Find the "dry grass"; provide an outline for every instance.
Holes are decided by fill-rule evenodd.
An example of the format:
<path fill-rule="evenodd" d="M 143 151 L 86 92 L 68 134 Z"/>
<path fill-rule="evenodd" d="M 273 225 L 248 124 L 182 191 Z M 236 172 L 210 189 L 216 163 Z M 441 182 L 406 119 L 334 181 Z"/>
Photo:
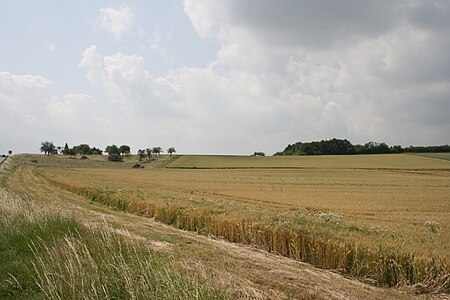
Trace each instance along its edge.
<path fill-rule="evenodd" d="M 159 167 L 171 161 L 173 159 L 168 156 L 153 157 L 149 160 L 145 159 L 141 162 L 139 162 L 137 155 L 129 155 L 123 157 L 123 162 L 114 162 L 108 161 L 108 155 L 87 155 L 88 159 L 81 159 L 81 156 L 51 155 L 50 156 L 33 154 L 23 154 L 19 155 L 14 155 L 14 162 L 23 166 L 42 166 L 65 167 L 76 167 L 99 168 L 111 168 L 115 169 L 126 168 L 131 168 L 134 164 L 139 163 L 143 164 L 147 168 L 154 168 Z"/>
<path fill-rule="evenodd" d="M 176 273 L 173 266 L 157 257 L 155 252 L 148 248 L 144 244 L 132 239 L 125 239 L 117 234 L 111 227 L 105 224 L 105 226 L 85 229 L 82 233 L 74 233 L 65 235 L 61 241 L 55 245 L 46 241 L 41 240 L 32 246 L 36 259 L 34 264 L 35 278 L 36 283 L 47 299 L 200 299 L 223 299 L 227 298 L 223 291 L 205 288 L 193 277 L 187 277 Z M 40 249 L 45 249 L 44 255 L 40 253 Z"/>
<path fill-rule="evenodd" d="M 82 225 L 59 210 L 46 203 L 20 197 L 0 188 L 0 298 L 5 299 L 213 299 L 228 299 L 229 295 L 224 291 L 210 286 L 200 281 L 198 276 L 181 274 L 171 260 L 155 252 L 143 241 L 128 234 L 119 233 L 106 223 L 88 227 Z"/>

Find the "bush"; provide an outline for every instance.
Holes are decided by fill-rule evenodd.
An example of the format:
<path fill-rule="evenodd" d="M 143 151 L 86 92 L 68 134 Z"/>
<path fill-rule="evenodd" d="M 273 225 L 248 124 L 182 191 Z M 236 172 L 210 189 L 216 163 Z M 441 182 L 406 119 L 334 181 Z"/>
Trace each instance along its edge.
<path fill-rule="evenodd" d="M 123 160 L 121 155 L 115 154 L 111 154 L 108 156 L 108 160 L 110 161 L 117 162 L 122 162 Z"/>
<path fill-rule="evenodd" d="M 134 168 L 144 168 L 144 166 L 140 164 L 135 164 L 131 167 Z"/>
<path fill-rule="evenodd" d="M 86 160 L 89 158 L 86 156 L 81 156 L 80 160 L 81 159 L 82 160 Z"/>

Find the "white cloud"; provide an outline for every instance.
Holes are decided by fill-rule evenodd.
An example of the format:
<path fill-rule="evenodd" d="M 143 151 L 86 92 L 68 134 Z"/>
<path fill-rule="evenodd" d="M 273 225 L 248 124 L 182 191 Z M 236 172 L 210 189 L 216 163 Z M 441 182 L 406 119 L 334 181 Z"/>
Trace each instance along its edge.
<path fill-rule="evenodd" d="M 40 76 L 0 74 L 0 101 L 10 114 L 25 122 L 43 123 L 45 117 L 51 132 L 62 131 L 84 143 L 83 136 L 93 137 L 91 127 L 99 128 L 93 143 L 128 143 L 135 149 L 155 145 L 176 147 L 179 152 L 232 153 L 251 153 L 256 150 L 272 153 L 282 149 L 287 143 L 328 138 L 347 138 L 356 144 L 373 140 L 390 144 L 447 144 L 450 127 L 450 30 L 446 16 L 450 14 L 450 6 L 438 1 L 392 2 L 352 1 L 260 1 L 252 0 L 198 1 L 184 0 L 184 8 L 197 32 L 203 39 L 216 39 L 221 46 L 215 57 L 206 67 L 180 67 L 158 77 L 148 68 L 143 54 L 125 54 L 117 50 L 104 54 L 94 45 L 85 48 L 79 65 L 89 82 L 100 91 L 98 101 L 83 93 L 69 93 L 61 97 L 54 96 L 51 91 L 52 82 Z M 102 9 L 97 22 L 119 40 L 135 28 L 133 11 L 123 8 L 117 9 Z M 164 38 L 157 30 L 152 41 L 157 48 Z M 116 13 L 122 10 L 131 15 L 127 22 Z"/>
<path fill-rule="evenodd" d="M 14 112 L 22 116 L 28 116 L 27 119 L 30 119 L 30 114 L 40 108 L 42 102 L 47 100 L 48 98 L 49 91 L 52 85 L 51 81 L 41 76 L 33 75 L 17 75 L 6 72 L 0 72 L 0 102 L 3 108 L 8 112 Z"/>
<path fill-rule="evenodd" d="M 0 140 L 0 153 L 12 148 L 15 153 L 27 151 L 37 152 L 41 141 L 52 140 L 57 144 L 61 144 L 67 141 L 76 142 L 106 143 L 105 139 L 111 138 L 109 128 L 103 125 L 108 124 L 108 120 L 101 115 L 102 111 L 95 107 L 95 101 L 91 96 L 81 93 L 69 93 L 61 97 L 53 95 L 53 82 L 46 78 L 38 75 L 18 75 L 7 72 L 0 72 L 0 105 L 3 109 L 0 124 L 2 138 Z M 91 134 L 95 130 L 98 136 Z"/>
<path fill-rule="evenodd" d="M 133 28 L 135 24 L 135 16 L 133 10 L 129 7 L 121 6 L 123 7 L 115 8 L 110 7 L 108 8 L 102 8 L 99 10 L 99 14 L 96 20 L 96 25 L 100 28 L 106 31 L 114 36 L 116 40 L 121 41 L 124 35 L 130 32 Z"/>
<path fill-rule="evenodd" d="M 58 121 L 68 123 L 77 122 L 79 117 L 82 116 L 86 117 L 91 114 L 90 109 L 94 101 L 92 97 L 88 95 L 81 93 L 72 93 L 64 96 L 62 100 L 54 98 L 48 103 L 48 107 L 49 115 L 54 119 Z"/>
<path fill-rule="evenodd" d="M 248 38 L 242 28 L 235 29 L 232 25 L 226 25 L 216 37 L 221 40 L 222 47 L 214 61 L 204 68 L 183 68 L 171 70 L 167 75 L 155 78 L 145 67 L 143 56 L 125 55 L 119 52 L 109 56 L 101 56 L 93 45 L 86 50 L 82 62 L 94 57 L 91 68 L 81 63 L 92 83 L 102 88 L 129 118 L 133 118 L 129 138 L 138 143 L 139 137 L 152 138 L 165 141 L 176 140 L 185 147 L 185 151 L 192 152 L 237 153 L 244 153 L 259 149 L 269 152 L 275 152 L 289 142 L 337 137 L 348 138 L 354 142 L 366 142 L 372 140 L 406 144 L 437 143 L 445 139 L 446 133 L 443 129 L 450 127 L 448 116 L 449 108 L 447 98 L 449 90 L 445 72 L 425 84 L 418 73 L 419 79 L 407 79 L 408 60 L 414 60 L 417 54 L 424 55 L 421 51 L 407 51 L 408 47 L 433 50 L 432 44 L 428 45 L 435 37 L 426 32 L 424 37 L 413 34 L 414 28 L 402 26 L 389 30 L 381 37 L 362 39 L 352 47 L 342 48 L 338 46 L 331 51 L 312 52 L 276 45 L 272 47 L 256 39 Z M 439 123 L 436 127 L 440 134 L 417 136 L 420 128 L 431 128 L 439 117 Z M 401 37 L 405 38 L 403 44 L 397 42 Z M 145 128 L 146 133 L 142 135 L 140 128 Z M 89 77 L 95 70 L 96 78 Z M 186 135 L 179 134 L 181 128 Z"/>
<path fill-rule="evenodd" d="M 286 132 L 279 131 L 279 135 L 286 134 L 293 140 L 330 138 L 334 136 L 350 138 L 353 142 L 363 142 L 372 139 L 389 143 L 418 144 L 448 143 L 450 104 L 450 30 L 446 16 L 450 15 L 450 5 L 440 1 L 393 2 L 351 1 L 280 1 L 276 3 L 269 1 L 244 1 L 232 0 L 202 3 L 186 0 L 184 4 L 185 10 L 201 37 L 217 39 L 221 44 L 221 48 L 213 65 L 230 79 L 236 78 L 236 84 L 245 83 L 247 88 L 229 97 L 240 97 L 242 102 L 263 104 L 265 108 L 279 118 L 271 119 L 273 128 L 277 120 L 285 124 Z M 432 128 L 435 123 L 435 133 L 419 135 L 423 128 Z"/>
<path fill-rule="evenodd" d="M 87 76 L 95 72 L 97 80 L 89 79 L 104 90 L 114 102 L 134 121 L 129 125 L 136 141 L 138 136 L 163 140 L 177 140 L 189 151 L 193 152 L 244 153 L 259 149 L 270 153 L 281 149 L 285 144 L 299 140 L 313 140 L 336 137 L 347 138 L 356 143 L 373 140 L 405 144 L 431 144 L 445 142 L 450 128 L 449 79 L 449 31 L 444 29 L 435 30 L 436 23 L 424 25 L 410 16 L 418 14 L 421 5 L 386 1 L 375 4 L 369 1 L 358 2 L 300 1 L 263 2 L 230 0 L 218 2 L 184 0 L 185 9 L 200 37 L 217 39 L 221 46 L 215 60 L 204 68 L 183 68 L 171 70 L 167 75 L 155 78 L 145 67 L 143 56 L 117 54 L 102 56 L 92 47 L 86 50 L 83 61 L 95 56 L 92 69 L 84 66 Z M 146 129 L 146 134 L 138 133 L 141 127 Z M 181 128 L 186 135 L 179 134 Z M 436 132 L 429 134 L 434 127 Z"/>
<path fill-rule="evenodd" d="M 213 37 L 217 32 L 218 28 L 216 25 L 217 22 L 223 22 L 226 17 L 227 10 L 221 10 L 221 7 L 217 5 L 212 1 L 204 0 L 199 0 L 195 1 L 191 0 L 183 0 L 184 9 L 190 18 L 192 24 L 199 34 L 204 38 Z M 224 4 L 227 1 L 223 1 Z"/>
<path fill-rule="evenodd" d="M 82 59 L 78 65 L 85 70 L 87 79 L 93 83 L 98 83 L 101 79 L 101 74 L 103 66 L 102 58 L 98 53 L 95 45 L 92 45 L 83 51 Z"/>
<path fill-rule="evenodd" d="M 150 97 L 152 94 L 152 79 L 149 71 L 144 68 L 142 56 L 134 55 L 125 55 L 119 52 L 110 56 L 102 56 L 97 50 L 96 46 L 91 46 L 83 52 L 82 60 L 79 65 L 86 73 L 86 77 L 90 82 L 104 90 L 112 101 L 117 104 L 124 104 L 124 109 L 132 109 L 133 102 L 140 101 L 147 93 Z"/>
<path fill-rule="evenodd" d="M 27 150 L 30 142 L 34 142 L 38 145 L 39 141 L 35 140 L 39 135 L 39 131 L 46 131 L 46 122 L 45 118 L 46 112 L 45 108 L 46 104 L 51 98 L 51 92 L 52 82 L 46 78 L 36 75 L 18 75 L 7 72 L 0 72 L 0 105 L 3 111 L 0 120 L 0 128 L 2 128 L 2 137 L 0 141 L 0 152 L 4 152 L 11 148 L 15 152 Z"/>

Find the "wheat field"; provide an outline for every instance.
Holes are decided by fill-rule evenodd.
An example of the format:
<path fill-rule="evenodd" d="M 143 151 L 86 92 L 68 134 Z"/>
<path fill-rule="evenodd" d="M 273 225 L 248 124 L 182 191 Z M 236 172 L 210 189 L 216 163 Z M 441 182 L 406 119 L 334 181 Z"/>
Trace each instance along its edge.
<path fill-rule="evenodd" d="M 120 210 L 155 218 L 163 223 L 236 242 L 252 245 L 259 248 L 359 277 L 370 278 L 382 285 L 392 286 L 434 281 L 448 289 L 450 249 L 450 161 L 412 155 L 367 155 L 363 156 L 283 157 L 243 157 L 183 156 L 170 162 L 166 168 L 100 168 L 48 166 L 32 169 L 35 174 L 47 180 L 51 186 L 61 188 L 84 196 L 93 201 L 102 203 Z"/>

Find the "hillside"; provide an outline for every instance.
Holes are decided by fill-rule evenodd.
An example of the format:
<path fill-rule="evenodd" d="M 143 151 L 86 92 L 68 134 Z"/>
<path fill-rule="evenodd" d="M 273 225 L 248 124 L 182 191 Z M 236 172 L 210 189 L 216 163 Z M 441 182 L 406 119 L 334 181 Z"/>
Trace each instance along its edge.
<path fill-rule="evenodd" d="M 166 168 L 209 169 L 237 169 L 256 168 L 281 169 L 285 168 L 304 169 L 311 168 L 316 169 L 327 168 L 350 169 L 408 169 L 412 170 L 417 169 L 450 169 L 450 161 L 440 161 L 428 156 L 420 156 L 405 154 L 380 154 L 378 155 L 364 155 L 350 156 L 336 155 L 314 156 L 273 156 L 269 157 L 247 156 L 217 156 L 187 155 L 179 157 L 166 165 Z"/>

